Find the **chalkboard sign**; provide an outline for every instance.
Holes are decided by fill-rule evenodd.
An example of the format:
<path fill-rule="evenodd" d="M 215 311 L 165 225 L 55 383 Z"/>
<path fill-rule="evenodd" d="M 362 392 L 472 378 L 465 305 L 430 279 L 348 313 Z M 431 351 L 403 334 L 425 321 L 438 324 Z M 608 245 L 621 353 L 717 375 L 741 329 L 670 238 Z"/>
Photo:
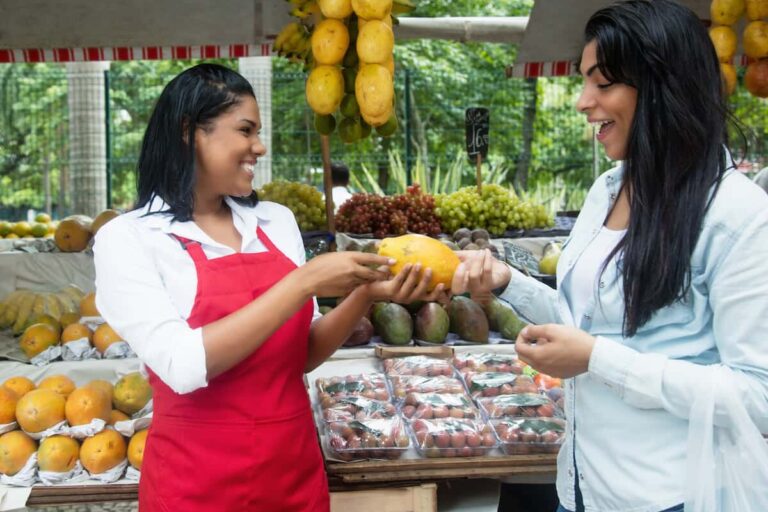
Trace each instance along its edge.
<path fill-rule="evenodd" d="M 532 252 L 516 244 L 505 241 L 503 241 L 506 262 L 513 267 L 528 275 L 535 275 L 539 274 L 538 259 L 534 256 Z"/>
<path fill-rule="evenodd" d="M 466 144 L 468 155 L 473 161 L 479 153 L 483 159 L 487 158 L 489 143 L 489 126 L 490 114 L 488 108 L 468 108 L 465 113 L 465 122 Z"/>

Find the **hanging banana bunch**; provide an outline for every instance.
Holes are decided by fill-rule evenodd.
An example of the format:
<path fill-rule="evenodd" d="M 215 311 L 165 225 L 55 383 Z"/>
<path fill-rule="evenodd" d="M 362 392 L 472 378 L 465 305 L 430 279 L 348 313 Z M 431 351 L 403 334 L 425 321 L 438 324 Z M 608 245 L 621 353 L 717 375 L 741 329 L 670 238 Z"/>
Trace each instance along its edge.
<path fill-rule="evenodd" d="M 339 138 L 346 143 L 351 143 L 368 137 L 374 127 L 380 136 L 390 136 L 397 130 L 398 124 L 394 108 L 394 36 L 391 25 L 398 22 L 393 15 L 410 12 L 416 6 L 409 0 L 287 0 L 291 5 L 291 15 L 300 19 L 285 26 L 275 41 L 274 46 L 279 55 L 304 64 L 309 73 L 306 84 L 306 99 L 315 116 L 314 125 L 319 134 L 330 135 L 338 128 Z"/>

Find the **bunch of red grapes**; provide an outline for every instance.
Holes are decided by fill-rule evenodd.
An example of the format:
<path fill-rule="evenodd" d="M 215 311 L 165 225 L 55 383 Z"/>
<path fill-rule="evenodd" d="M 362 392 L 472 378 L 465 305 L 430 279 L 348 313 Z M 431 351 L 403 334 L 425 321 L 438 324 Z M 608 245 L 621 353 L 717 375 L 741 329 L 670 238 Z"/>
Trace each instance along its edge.
<path fill-rule="evenodd" d="M 408 186 L 406 193 L 393 196 L 379 196 L 371 194 L 355 194 L 340 207 L 336 215 L 336 227 L 339 231 L 360 234 L 372 233 L 377 238 L 395 235 L 401 235 L 407 232 L 436 236 L 441 232 L 440 222 L 435 212 L 434 198 L 430 195 L 423 193 L 419 185 Z"/>

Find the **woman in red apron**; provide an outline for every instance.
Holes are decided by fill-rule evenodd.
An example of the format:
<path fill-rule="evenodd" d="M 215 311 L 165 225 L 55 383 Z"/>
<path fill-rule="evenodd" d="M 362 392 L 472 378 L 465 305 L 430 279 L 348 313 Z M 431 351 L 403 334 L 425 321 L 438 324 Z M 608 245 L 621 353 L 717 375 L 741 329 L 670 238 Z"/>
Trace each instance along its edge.
<path fill-rule="evenodd" d="M 183 72 L 165 87 L 148 125 L 139 162 L 137 208 L 101 229 L 95 248 L 98 307 L 109 323 L 128 341 L 147 366 L 154 393 L 154 413 L 142 466 L 139 497 L 141 512 L 250 511 L 326 511 L 330 508 L 327 483 L 303 375 L 323 362 L 343 342 L 375 298 L 410 301 L 420 298 L 434 299 L 444 292 L 440 289 L 425 295 L 430 272 L 404 272 L 388 282 L 385 266 L 393 262 L 377 255 L 345 252 L 318 256 L 304 266 L 300 236 L 288 210 L 258 201 L 252 189 L 253 165 L 266 151 L 259 137 L 259 110 L 250 84 L 238 74 L 222 66 L 203 64 Z M 345 296 L 350 295 L 336 310 L 313 322 L 314 296 Z M 194 373 L 204 365 L 204 375 L 195 380 Z M 179 366 L 193 374 L 186 379 Z"/>

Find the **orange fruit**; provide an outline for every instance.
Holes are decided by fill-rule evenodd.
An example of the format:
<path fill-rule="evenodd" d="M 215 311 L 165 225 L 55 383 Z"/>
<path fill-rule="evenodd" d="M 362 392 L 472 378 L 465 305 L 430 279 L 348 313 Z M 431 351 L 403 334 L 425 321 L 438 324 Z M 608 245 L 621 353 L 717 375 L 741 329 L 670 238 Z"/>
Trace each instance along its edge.
<path fill-rule="evenodd" d="M 109 324 L 103 323 L 94 331 L 92 341 L 93 345 L 103 354 L 111 344 L 122 340 L 122 337 L 117 333 L 114 330 Z"/>
<path fill-rule="evenodd" d="M 738 37 L 733 29 L 729 26 L 717 26 L 709 29 L 709 34 L 716 51 L 719 61 L 725 63 L 729 63 L 733 57 L 736 51 Z"/>
<path fill-rule="evenodd" d="M 2 385 L 5 387 L 15 391 L 19 398 L 23 396 L 28 392 L 35 389 L 36 387 L 33 381 L 26 377 L 20 376 L 8 378 Z"/>
<path fill-rule="evenodd" d="M 152 390 L 146 378 L 140 372 L 134 372 L 124 376 L 116 383 L 114 388 L 113 403 L 115 408 L 129 415 L 132 415 L 139 411 L 148 403 L 152 396 Z"/>
<path fill-rule="evenodd" d="M 107 223 L 116 217 L 120 215 L 119 211 L 112 209 L 107 209 L 98 214 L 94 219 L 91 228 L 92 233 L 95 236 L 100 228 Z"/>
<path fill-rule="evenodd" d="M 85 250 L 93 235 L 91 231 L 92 219 L 84 215 L 72 215 L 62 220 L 54 231 L 54 242 L 61 252 L 79 252 Z"/>
<path fill-rule="evenodd" d="M 130 439 L 127 450 L 127 456 L 130 464 L 136 469 L 140 470 L 142 465 L 144 450 L 148 433 L 148 429 L 144 429 L 134 434 Z"/>
<path fill-rule="evenodd" d="M 768 98 L 768 59 L 764 59 L 750 63 L 748 66 L 744 76 L 744 85 L 750 93 L 757 97 L 764 98 Z"/>
<path fill-rule="evenodd" d="M 82 387 L 74 390 L 69 396 L 66 401 L 65 408 L 65 416 L 70 425 L 75 426 L 88 424 L 94 419 L 98 418 L 108 422 L 110 418 L 111 408 L 111 403 L 109 395 L 102 390 L 95 387 Z"/>
<path fill-rule="evenodd" d="M 0 473 L 10 476 L 14 475 L 22 469 L 30 457 L 37 450 L 37 446 L 36 442 L 23 432 L 18 430 L 14 430 L 0 436 Z"/>
<path fill-rule="evenodd" d="M 116 422 L 121 421 L 126 421 L 131 419 L 130 417 L 121 411 L 113 408 L 110 414 L 110 419 L 108 423 L 110 426 L 114 426 Z"/>
<path fill-rule="evenodd" d="M 63 328 L 65 328 L 70 325 L 74 323 L 78 323 L 81 317 L 80 314 L 76 313 L 69 312 L 63 314 L 60 318 L 60 323 Z"/>
<path fill-rule="evenodd" d="M 14 422 L 16 419 L 16 407 L 19 397 L 17 393 L 11 389 L 4 386 L 0 387 L 0 424 L 6 424 Z"/>
<path fill-rule="evenodd" d="M 84 317 L 101 316 L 101 315 L 96 306 L 95 301 L 95 292 L 90 292 L 84 296 L 81 300 L 79 305 L 80 309 L 80 314 Z"/>
<path fill-rule="evenodd" d="M 46 323 L 38 323 L 30 326 L 25 330 L 19 341 L 20 347 L 27 357 L 32 358 L 41 353 L 49 347 L 59 343 L 59 332 L 52 326 Z"/>
<path fill-rule="evenodd" d="M 54 375 L 44 378 L 38 385 L 38 389 L 49 389 L 63 396 L 65 399 L 75 390 L 76 386 L 74 382 L 68 377 L 64 375 Z"/>
<path fill-rule="evenodd" d="M 59 423 L 65 419 L 65 399 L 59 394 L 49 389 L 37 389 L 29 392 L 19 399 L 16 409 L 16 417 L 19 424 L 23 430 L 33 433 L 41 432 Z"/>
<path fill-rule="evenodd" d="M 69 471 L 73 469 L 79 457 L 80 446 L 77 440 L 70 437 L 61 435 L 55 435 L 41 440 L 38 450 L 38 464 L 41 471 L 57 472 L 58 473 Z"/>
<path fill-rule="evenodd" d="M 744 29 L 743 34 L 743 43 L 744 53 L 749 57 L 753 59 L 760 59 L 768 57 L 768 21 L 758 21 L 751 21 Z"/>
<path fill-rule="evenodd" d="M 77 323 L 72 323 L 65 327 L 62 333 L 61 338 L 62 344 L 78 340 L 82 338 L 87 338 L 89 342 L 91 342 L 93 335 L 92 331 L 85 325 Z"/>
<path fill-rule="evenodd" d="M 103 473 L 113 468 L 125 460 L 127 449 L 125 441 L 122 435 L 112 429 L 107 429 L 83 441 L 80 452 L 80 459 L 82 464 L 90 473 L 95 474 Z"/>
<path fill-rule="evenodd" d="M 93 380 L 87 383 L 84 387 L 92 387 L 100 390 L 104 392 L 109 398 L 110 404 L 111 404 L 114 389 L 112 384 L 106 380 L 96 379 L 98 380 Z"/>
<path fill-rule="evenodd" d="M 723 78 L 725 89 L 727 95 L 731 95 L 735 90 L 737 83 L 737 74 L 735 69 L 733 65 L 720 62 L 721 73 Z"/>

